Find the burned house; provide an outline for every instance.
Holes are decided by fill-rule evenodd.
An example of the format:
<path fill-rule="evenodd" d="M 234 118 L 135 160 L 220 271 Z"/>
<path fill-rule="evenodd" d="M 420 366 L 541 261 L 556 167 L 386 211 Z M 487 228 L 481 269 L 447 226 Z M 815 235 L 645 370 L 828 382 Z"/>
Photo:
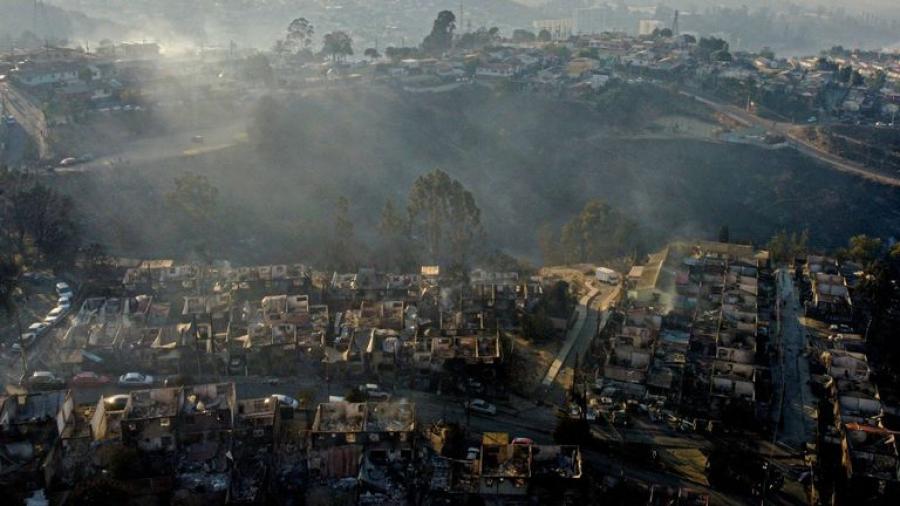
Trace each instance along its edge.
<path fill-rule="evenodd" d="M 174 452 L 177 447 L 176 429 L 177 421 L 181 408 L 184 403 L 183 388 L 155 388 L 154 389 L 136 390 L 130 392 L 128 401 L 121 420 L 121 433 L 122 441 L 128 446 L 132 446 L 146 452 Z"/>
<path fill-rule="evenodd" d="M 63 391 L 53 391 L 0 397 L 0 488 L 10 492 L 22 493 L 43 488 L 52 481 L 56 468 L 53 464 L 53 453 L 57 451 L 58 441 L 66 421 L 70 417 L 73 407 L 72 399 Z"/>
<path fill-rule="evenodd" d="M 806 304 L 806 310 L 807 314 L 830 321 L 839 321 L 844 322 L 851 321 L 853 317 L 853 306 L 846 280 L 841 274 L 830 274 L 823 272 L 817 272 L 811 275 L 810 280 L 812 294 L 811 299 Z"/>
<path fill-rule="evenodd" d="M 430 485 L 431 493 L 452 498 L 461 495 L 479 495 L 483 498 L 515 503 L 522 501 L 535 492 L 536 486 L 582 478 L 581 452 L 578 446 L 558 445 L 538 445 L 524 441 L 511 441 L 507 433 L 484 433 L 479 452 L 474 460 L 458 461 L 442 458 L 432 459 L 432 480 Z"/>

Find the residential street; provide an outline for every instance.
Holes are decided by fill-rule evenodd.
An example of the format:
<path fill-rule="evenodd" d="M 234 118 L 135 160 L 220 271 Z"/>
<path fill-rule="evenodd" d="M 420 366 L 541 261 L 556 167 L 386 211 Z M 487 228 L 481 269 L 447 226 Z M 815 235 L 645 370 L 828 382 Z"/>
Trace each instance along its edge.
<path fill-rule="evenodd" d="M 810 376 L 808 363 L 805 353 L 807 345 L 807 337 L 805 329 L 800 321 L 799 300 L 789 270 L 780 270 L 777 275 L 778 283 L 778 301 L 782 304 L 781 314 L 780 359 L 778 365 L 773 368 L 773 379 L 779 384 L 783 397 L 781 403 L 781 421 L 777 437 L 778 441 L 797 450 L 802 450 L 806 442 L 813 440 L 815 433 L 815 406 L 809 383 Z"/>

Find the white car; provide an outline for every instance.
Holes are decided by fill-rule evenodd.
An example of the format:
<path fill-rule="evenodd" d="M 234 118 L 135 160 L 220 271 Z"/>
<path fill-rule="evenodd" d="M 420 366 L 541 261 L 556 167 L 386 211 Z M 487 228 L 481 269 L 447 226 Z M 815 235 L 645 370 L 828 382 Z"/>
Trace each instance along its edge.
<path fill-rule="evenodd" d="M 495 406 L 481 399 L 475 399 L 463 405 L 465 407 L 473 412 L 481 414 L 493 416 L 497 414 L 497 410 Z"/>
<path fill-rule="evenodd" d="M 61 297 L 67 297 L 71 298 L 73 292 L 71 288 L 67 283 L 63 282 L 58 282 L 55 287 L 58 295 Z"/>
<path fill-rule="evenodd" d="M 21 341 L 18 340 L 12 344 L 11 349 L 17 352 L 21 351 L 23 343 L 26 348 L 30 347 L 33 342 L 37 336 L 34 332 L 27 332 L 22 334 Z"/>
<path fill-rule="evenodd" d="M 293 409 L 299 409 L 300 405 L 299 401 L 291 397 L 281 394 L 272 394 L 267 401 L 268 402 L 273 400 L 278 403 L 279 406 L 285 407 L 289 407 Z"/>
<path fill-rule="evenodd" d="M 50 327 L 47 323 L 43 322 L 37 322 L 32 324 L 28 327 L 28 331 L 40 336 L 42 334 Z"/>
<path fill-rule="evenodd" d="M 78 159 L 74 157 L 68 157 L 63 159 L 59 162 L 59 166 L 64 167 L 66 167 L 74 165 L 78 163 Z"/>
<path fill-rule="evenodd" d="M 60 378 L 50 371 L 35 371 L 26 381 L 28 386 L 37 387 L 52 387 L 64 385 L 64 381 Z"/>
<path fill-rule="evenodd" d="M 66 312 L 68 308 L 59 306 L 57 306 L 50 311 L 44 320 L 45 323 L 52 325 L 60 321 L 64 317 Z"/>
<path fill-rule="evenodd" d="M 119 381 L 118 382 L 120 386 L 151 386 L 154 382 L 154 378 L 151 376 L 136 372 L 129 372 L 119 377 Z"/>

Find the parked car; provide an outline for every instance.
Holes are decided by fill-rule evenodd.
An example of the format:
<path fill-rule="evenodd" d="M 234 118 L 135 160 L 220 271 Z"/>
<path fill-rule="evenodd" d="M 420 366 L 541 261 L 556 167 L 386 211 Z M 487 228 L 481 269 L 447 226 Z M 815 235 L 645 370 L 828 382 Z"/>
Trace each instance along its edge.
<path fill-rule="evenodd" d="M 496 415 L 497 411 L 496 406 L 485 401 L 481 399 L 475 399 L 468 402 L 469 403 L 464 403 L 464 407 L 475 413 L 493 416 Z"/>
<path fill-rule="evenodd" d="M 73 292 L 71 288 L 67 283 L 63 282 L 58 282 L 55 287 L 58 295 L 61 297 L 67 296 L 71 298 Z"/>
<path fill-rule="evenodd" d="M 359 386 L 359 391 L 366 395 L 367 399 L 371 401 L 387 401 L 391 399 L 391 394 L 385 391 L 381 390 L 377 384 L 365 384 Z"/>
<path fill-rule="evenodd" d="M 534 441 L 530 438 L 524 437 L 515 437 L 511 442 L 512 445 L 523 445 L 527 446 L 530 445 L 534 445 Z"/>
<path fill-rule="evenodd" d="M 121 411 L 125 409 L 130 398 L 130 396 L 126 394 L 121 394 L 117 395 L 114 395 L 103 399 L 104 404 L 109 411 Z"/>
<path fill-rule="evenodd" d="M 151 386 L 155 380 L 152 376 L 143 374 L 138 372 L 129 372 L 119 377 L 118 382 L 120 386 Z"/>
<path fill-rule="evenodd" d="M 67 167 L 75 165 L 79 162 L 77 158 L 73 157 L 69 157 L 62 159 L 59 164 L 59 166 L 63 167 Z"/>
<path fill-rule="evenodd" d="M 26 332 L 22 334 L 20 342 L 19 339 L 12 344 L 11 349 L 16 352 L 20 352 L 23 343 L 27 350 L 34 342 L 37 336 L 37 334 L 33 332 Z"/>
<path fill-rule="evenodd" d="M 205 139 L 204 138 L 203 136 L 196 135 L 191 138 L 191 141 L 196 144 L 203 144 Z"/>
<path fill-rule="evenodd" d="M 48 323 L 42 322 L 37 322 L 32 324 L 28 327 L 28 331 L 33 333 L 39 336 L 43 334 L 49 327 Z"/>
<path fill-rule="evenodd" d="M 43 321 L 49 325 L 52 325 L 60 321 L 64 317 L 66 312 L 68 308 L 60 306 L 57 306 L 50 311 L 47 315 Z"/>
<path fill-rule="evenodd" d="M 94 372 L 86 371 L 74 375 L 69 382 L 70 387 L 97 387 L 106 385 L 111 383 L 112 379 L 109 377 L 104 375 L 100 375 Z"/>
<path fill-rule="evenodd" d="M 34 371 L 32 375 L 25 380 L 25 386 L 32 389 L 56 389 L 65 387 L 65 382 L 51 371 Z"/>
<path fill-rule="evenodd" d="M 293 409 L 299 409 L 300 405 L 299 401 L 289 396 L 282 394 L 272 394 L 267 401 L 268 402 L 272 401 L 277 402 L 279 406 L 285 407 L 289 407 Z"/>
<path fill-rule="evenodd" d="M 467 449 L 466 458 L 466 460 L 475 461 L 473 460 L 478 460 L 480 456 L 480 449 L 475 447 L 471 447 Z"/>

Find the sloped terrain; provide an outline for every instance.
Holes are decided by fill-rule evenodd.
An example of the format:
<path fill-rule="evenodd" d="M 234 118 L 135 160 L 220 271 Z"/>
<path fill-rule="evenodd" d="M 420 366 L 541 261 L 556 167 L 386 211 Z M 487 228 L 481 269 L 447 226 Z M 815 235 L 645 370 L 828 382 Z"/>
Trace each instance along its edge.
<path fill-rule="evenodd" d="M 600 197 L 637 220 L 647 229 L 647 248 L 679 236 L 714 237 L 720 225 L 728 224 L 732 238 L 763 242 L 779 229 L 810 229 L 814 244 L 834 247 L 856 232 L 900 237 L 900 192 L 819 165 L 792 151 L 768 151 L 751 147 L 681 139 L 622 140 L 618 114 L 537 97 L 476 92 L 430 97 L 401 95 L 390 91 L 332 93 L 326 97 L 262 102 L 256 118 L 248 118 L 249 143 L 205 155 L 127 167 L 114 176 L 89 174 L 67 178 L 64 184 L 77 196 L 92 234 L 122 254 L 179 254 L 184 245 L 162 196 L 171 189 L 173 178 L 188 171 L 204 174 L 221 192 L 222 255 L 238 259 L 308 258 L 311 262 L 321 259 L 334 222 L 333 213 L 338 196 L 347 196 L 362 248 L 375 243 L 379 211 L 388 197 L 401 204 L 416 176 L 439 167 L 462 181 L 475 194 L 491 242 L 513 253 L 537 259 L 536 230 L 544 223 L 559 225 L 577 213 L 588 199 Z"/>

